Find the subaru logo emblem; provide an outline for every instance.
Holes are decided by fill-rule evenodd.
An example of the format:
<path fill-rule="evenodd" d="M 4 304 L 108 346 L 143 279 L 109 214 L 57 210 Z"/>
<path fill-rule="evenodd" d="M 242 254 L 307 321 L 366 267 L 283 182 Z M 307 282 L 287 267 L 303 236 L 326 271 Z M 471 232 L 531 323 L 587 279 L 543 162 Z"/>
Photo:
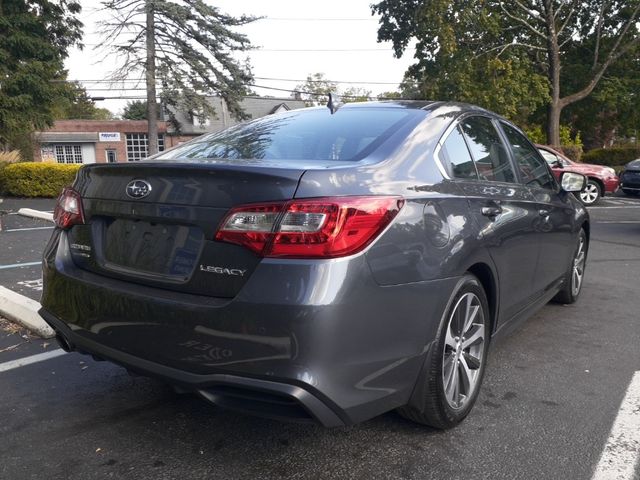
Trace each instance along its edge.
<path fill-rule="evenodd" d="M 146 180 L 136 179 L 129 182 L 126 188 L 126 194 L 130 197 L 136 199 L 140 199 L 145 197 L 151 192 L 152 188 L 150 184 Z"/>

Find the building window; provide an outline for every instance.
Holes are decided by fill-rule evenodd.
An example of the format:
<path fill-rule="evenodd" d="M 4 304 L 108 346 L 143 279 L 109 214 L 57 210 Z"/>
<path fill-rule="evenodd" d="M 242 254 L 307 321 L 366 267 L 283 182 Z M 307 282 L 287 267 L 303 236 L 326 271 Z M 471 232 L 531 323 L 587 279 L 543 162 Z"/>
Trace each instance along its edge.
<path fill-rule="evenodd" d="M 135 133 L 131 134 L 126 134 L 127 152 L 127 161 L 139 161 L 146 158 L 148 155 L 148 137 L 146 133 Z M 164 135 L 160 135 L 158 135 L 158 147 L 159 151 L 164 151 Z"/>
<path fill-rule="evenodd" d="M 111 149 L 107 149 L 106 152 L 106 161 L 109 163 L 117 163 L 117 154 L 116 150 Z"/>
<path fill-rule="evenodd" d="M 81 145 L 55 145 L 55 153 L 56 159 L 58 163 L 63 163 L 70 164 L 77 163 L 82 164 L 83 162 L 82 148 Z"/>

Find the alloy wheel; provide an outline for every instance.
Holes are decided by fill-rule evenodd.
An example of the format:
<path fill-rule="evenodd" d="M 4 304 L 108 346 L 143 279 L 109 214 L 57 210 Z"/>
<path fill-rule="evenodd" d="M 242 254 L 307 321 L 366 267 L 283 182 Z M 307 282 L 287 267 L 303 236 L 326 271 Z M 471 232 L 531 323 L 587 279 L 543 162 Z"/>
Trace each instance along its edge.
<path fill-rule="evenodd" d="M 473 292 L 466 292 L 457 302 L 449 318 L 446 334 L 442 366 L 442 375 L 445 397 L 450 407 L 454 409 L 462 409 L 473 395 L 479 384 L 485 351 L 485 345 L 486 325 L 484 311 L 480 299 Z"/>
<path fill-rule="evenodd" d="M 600 192 L 598 187 L 596 184 L 589 182 L 583 191 L 580 192 L 580 197 L 583 203 L 587 205 L 591 205 L 597 201 L 600 195 Z"/>
<path fill-rule="evenodd" d="M 574 259 L 573 264 L 571 284 L 572 294 L 577 297 L 580 291 L 583 281 L 586 258 L 586 241 L 584 235 L 580 235 L 578 247 Z"/>

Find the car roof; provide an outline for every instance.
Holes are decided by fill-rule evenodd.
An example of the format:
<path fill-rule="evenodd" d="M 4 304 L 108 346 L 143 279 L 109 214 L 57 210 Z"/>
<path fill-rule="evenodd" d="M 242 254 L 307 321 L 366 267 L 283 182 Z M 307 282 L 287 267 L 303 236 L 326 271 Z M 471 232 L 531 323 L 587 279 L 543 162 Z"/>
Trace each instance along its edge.
<path fill-rule="evenodd" d="M 387 100 L 345 103 L 341 108 L 394 108 L 417 109 L 432 111 L 437 114 L 441 110 L 448 111 L 455 110 L 460 113 L 473 112 L 481 112 L 495 117 L 502 118 L 497 114 L 478 106 L 462 102 L 446 101 L 420 100 L 409 100 L 400 99 L 396 100 Z"/>
<path fill-rule="evenodd" d="M 513 126 L 518 130 L 522 130 L 512 122 L 496 113 L 475 105 L 462 102 L 446 101 L 410 100 L 389 100 L 358 102 L 350 102 L 342 105 L 339 109 L 371 109 L 392 108 L 417 110 L 421 110 L 425 112 L 425 117 L 430 118 L 441 116 L 448 116 L 453 121 L 462 116 L 471 113 L 479 114 L 499 120 Z M 327 108 L 322 106 L 314 108 Z"/>

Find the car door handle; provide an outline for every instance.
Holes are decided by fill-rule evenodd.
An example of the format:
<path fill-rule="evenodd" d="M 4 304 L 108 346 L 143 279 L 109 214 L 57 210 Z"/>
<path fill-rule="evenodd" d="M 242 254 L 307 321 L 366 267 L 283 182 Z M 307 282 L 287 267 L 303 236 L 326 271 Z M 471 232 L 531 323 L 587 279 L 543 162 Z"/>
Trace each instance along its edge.
<path fill-rule="evenodd" d="M 482 207 L 481 211 L 482 215 L 487 217 L 492 218 L 496 217 L 502 213 L 503 211 L 502 207 L 496 204 L 491 205 Z"/>

